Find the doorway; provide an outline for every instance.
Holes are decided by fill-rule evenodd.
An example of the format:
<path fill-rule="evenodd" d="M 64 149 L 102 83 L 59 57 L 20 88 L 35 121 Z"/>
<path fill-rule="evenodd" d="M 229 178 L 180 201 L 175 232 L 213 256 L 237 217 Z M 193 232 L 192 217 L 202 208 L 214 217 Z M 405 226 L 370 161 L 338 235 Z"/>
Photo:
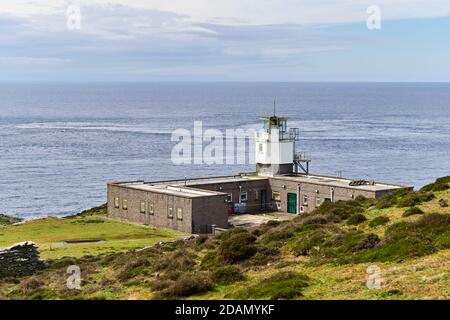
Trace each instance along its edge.
<path fill-rule="evenodd" d="M 287 196 L 287 201 L 288 213 L 295 214 L 297 213 L 297 194 L 295 193 L 288 193 Z"/>
<path fill-rule="evenodd" d="M 262 190 L 261 189 L 260 194 L 261 210 L 266 210 L 268 209 L 267 196 L 267 190 Z"/>

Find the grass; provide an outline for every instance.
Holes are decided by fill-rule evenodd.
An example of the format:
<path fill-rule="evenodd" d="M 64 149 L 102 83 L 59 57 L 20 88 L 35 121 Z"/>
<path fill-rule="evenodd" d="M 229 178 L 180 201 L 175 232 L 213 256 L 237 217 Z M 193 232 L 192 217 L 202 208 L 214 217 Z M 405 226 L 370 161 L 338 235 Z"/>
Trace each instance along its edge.
<path fill-rule="evenodd" d="M 408 217 L 414 215 L 421 215 L 425 213 L 419 208 L 417 207 L 411 207 L 406 210 L 405 211 L 402 215 L 404 217 Z"/>
<path fill-rule="evenodd" d="M 220 267 L 216 269 L 212 275 L 212 279 L 216 284 L 223 285 L 228 285 L 235 282 L 245 280 L 245 276 L 238 267 L 234 266 L 223 266 L 225 267 Z"/>
<path fill-rule="evenodd" d="M 370 221 L 369 222 L 369 226 L 371 227 L 375 227 L 387 224 L 390 220 L 388 217 L 384 216 L 379 216 L 377 217 L 376 217 Z"/>
<path fill-rule="evenodd" d="M 271 222 L 252 229 L 235 228 L 212 238 L 205 237 L 134 251 L 128 249 L 134 247 L 133 242 L 140 243 L 148 233 L 162 231 L 110 220 L 95 210 L 88 211 L 79 216 L 68 219 L 47 219 L 33 223 L 49 223 L 34 232 L 53 245 L 69 229 L 78 240 L 91 236 L 97 239 L 105 232 L 110 240 L 100 244 L 82 244 L 79 249 L 111 243 L 115 246 L 89 256 L 75 253 L 74 258 L 50 259 L 48 268 L 31 277 L 0 280 L 0 298 L 39 299 L 302 299 L 449 299 L 450 241 L 450 213 L 448 207 L 440 206 L 441 200 L 450 201 L 450 189 L 433 191 L 433 196 L 418 193 L 420 201 L 416 201 L 418 195 L 407 192 L 379 200 L 359 198 L 352 201 L 324 205 L 313 214 L 282 222 Z M 78 264 L 82 271 L 82 287 L 80 291 L 68 291 L 65 286 L 67 278 L 66 267 L 72 264 Z M 378 290 L 366 288 L 369 266 L 381 268 L 382 288 Z M 419 215 L 403 216 L 405 209 L 401 203 L 412 203 L 424 213 Z M 31 222 L 25 224 L 0 228 L 1 232 L 30 224 L 27 234 L 31 233 Z M 53 227 L 56 222 L 58 231 L 47 229 Z M 66 250 L 78 246 L 64 246 Z M 126 241 L 122 250 L 119 243 Z M 6 237 L 0 234 L 0 241 Z"/>
<path fill-rule="evenodd" d="M 286 272 L 280 271 L 260 280 L 255 284 L 230 294 L 230 297 L 236 299 L 268 299 L 272 300 L 287 299 L 294 299 L 303 296 L 303 289 L 309 285 L 309 278 L 301 273 L 290 271 Z"/>
<path fill-rule="evenodd" d="M 169 230 L 152 228 L 144 226 L 131 224 L 109 219 L 102 213 L 95 215 L 91 214 L 78 216 L 69 218 L 48 218 L 32 220 L 22 224 L 7 226 L 0 229 L 0 248 L 24 241 L 34 241 L 38 245 L 42 259 L 57 259 L 65 257 L 80 257 L 88 255 L 94 255 L 115 253 L 150 246 L 161 241 L 170 241 L 182 237 L 183 235 L 174 231 Z M 64 241 L 77 241 L 80 240 L 102 240 L 103 242 L 64 245 Z"/>

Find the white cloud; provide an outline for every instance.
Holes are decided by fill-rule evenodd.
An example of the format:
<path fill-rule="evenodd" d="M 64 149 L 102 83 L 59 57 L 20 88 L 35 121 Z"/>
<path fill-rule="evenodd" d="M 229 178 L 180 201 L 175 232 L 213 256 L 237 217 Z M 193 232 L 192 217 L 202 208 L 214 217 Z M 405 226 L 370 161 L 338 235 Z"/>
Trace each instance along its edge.
<path fill-rule="evenodd" d="M 235 25 L 244 23 L 256 25 L 261 24 L 318 24 L 343 23 L 363 21 L 367 18 L 366 9 L 369 5 L 377 5 L 381 7 L 384 19 L 398 19 L 440 17 L 450 15 L 450 0 L 380 0 L 374 1 L 360 0 L 215 0 L 69 0 L 16 0 L 0 4 L 0 13 L 5 13 L 22 16 L 26 15 L 55 14 L 62 11 L 70 4 L 78 4 L 82 7 L 87 7 L 95 5 L 120 5 L 164 11 L 168 11 L 188 16 L 195 22 L 218 22 Z"/>
<path fill-rule="evenodd" d="M 36 57 L 18 56 L 16 57 L 0 57 L 0 65 L 7 66 L 16 65 L 14 66 L 31 67 L 59 67 L 64 66 L 70 64 L 71 60 L 70 59 L 66 59 L 50 57 Z"/>
<path fill-rule="evenodd" d="M 375 3 L 363 0 L 295 0 L 258 0 L 117 0 L 16 0 L 0 4 L 0 44 L 2 48 L 0 60 L 3 74 L 24 74 L 26 79 L 34 69 L 42 71 L 47 67 L 64 78 L 71 72 L 76 75 L 87 74 L 93 77 L 109 76 L 155 76 L 200 77 L 210 75 L 222 78 L 232 75 L 259 79 L 268 74 L 278 73 L 281 78 L 290 73 L 296 78 L 299 68 L 307 68 L 314 63 L 314 57 L 332 51 L 340 53 L 362 43 L 377 42 L 377 35 L 369 36 L 365 23 L 361 23 L 361 33 L 346 32 L 338 28 L 330 28 L 328 24 L 356 22 L 363 22 L 367 19 L 366 7 Z M 450 15 L 450 0 L 430 0 L 424 4 L 424 0 L 377 0 L 384 19 L 398 19 L 418 17 L 435 17 Z M 79 4 L 81 8 L 81 30 L 68 30 L 66 26 L 66 10 L 69 4 Z"/>

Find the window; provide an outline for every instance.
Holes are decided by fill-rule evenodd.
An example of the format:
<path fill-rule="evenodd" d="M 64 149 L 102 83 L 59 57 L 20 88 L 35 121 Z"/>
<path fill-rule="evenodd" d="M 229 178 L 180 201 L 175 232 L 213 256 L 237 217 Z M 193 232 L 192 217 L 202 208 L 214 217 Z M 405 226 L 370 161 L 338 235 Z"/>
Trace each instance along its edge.
<path fill-rule="evenodd" d="M 316 198 L 316 207 L 319 207 L 321 204 L 321 199 L 318 195 Z"/>
<path fill-rule="evenodd" d="M 146 203 L 143 201 L 141 201 L 140 204 L 140 213 L 141 213 L 145 214 L 146 212 Z"/>
<path fill-rule="evenodd" d="M 245 192 L 241 192 L 241 202 L 247 202 L 248 198 L 248 194 L 245 190 Z"/>
<path fill-rule="evenodd" d="M 227 196 L 225 201 L 228 203 L 231 203 L 232 201 L 232 197 L 233 199 L 232 194 L 233 193 L 229 193 Z"/>
<path fill-rule="evenodd" d="M 331 203 L 331 201 L 332 203 L 331 198 L 326 198 L 325 197 L 324 202 Z"/>
<path fill-rule="evenodd" d="M 303 195 L 303 204 L 304 206 L 308 206 L 308 196 L 307 195 Z"/>
<path fill-rule="evenodd" d="M 168 217 L 169 219 L 173 219 L 173 208 L 169 207 L 168 210 Z"/>
<path fill-rule="evenodd" d="M 255 200 L 258 200 L 259 198 L 259 190 L 255 190 Z"/>
<path fill-rule="evenodd" d="M 122 204 L 122 208 L 123 210 L 127 210 L 128 208 L 128 203 L 127 199 L 123 199 Z"/>
<path fill-rule="evenodd" d="M 148 210 L 150 215 L 154 215 L 154 208 L 153 203 L 149 202 L 148 205 Z"/>
<path fill-rule="evenodd" d="M 281 196 L 280 192 L 272 192 L 272 198 L 273 200 L 278 202 L 281 201 Z"/>
<path fill-rule="evenodd" d="M 263 144 L 261 143 L 259 143 L 259 148 L 258 149 L 260 154 L 264 153 L 263 152 Z"/>
<path fill-rule="evenodd" d="M 183 220 L 183 209 L 181 208 L 177 208 L 177 219 L 179 220 Z"/>
<path fill-rule="evenodd" d="M 304 213 L 304 207 L 302 206 L 300 206 L 300 213 Z"/>
<path fill-rule="evenodd" d="M 116 208 L 120 208 L 120 199 L 117 197 L 115 197 L 114 202 L 114 207 Z"/>
<path fill-rule="evenodd" d="M 285 120 L 280 120 L 279 127 L 279 129 L 280 135 L 284 133 L 286 133 L 287 129 L 287 121 Z"/>

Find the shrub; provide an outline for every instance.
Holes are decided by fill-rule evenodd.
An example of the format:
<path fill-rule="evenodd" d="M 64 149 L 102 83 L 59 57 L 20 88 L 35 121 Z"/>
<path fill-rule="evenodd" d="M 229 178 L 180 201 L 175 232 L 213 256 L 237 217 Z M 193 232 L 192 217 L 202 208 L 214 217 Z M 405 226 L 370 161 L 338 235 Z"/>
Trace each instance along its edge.
<path fill-rule="evenodd" d="M 268 231 L 273 229 L 276 227 L 280 226 L 282 223 L 281 221 L 275 220 L 269 220 L 267 223 L 260 225 L 258 229 L 260 230 L 260 235 L 258 235 L 258 238 L 261 234 L 262 235 Z"/>
<path fill-rule="evenodd" d="M 410 191 L 406 189 L 402 189 L 388 194 L 377 200 L 376 207 L 378 209 L 383 209 L 395 206 L 399 200 L 401 198 L 410 193 L 412 191 Z"/>
<path fill-rule="evenodd" d="M 324 243 L 320 251 L 320 254 L 315 257 L 316 261 L 325 263 L 328 262 L 334 262 L 342 264 L 351 261 L 352 255 L 356 248 L 366 236 L 363 232 L 355 230 L 348 231 L 340 230 L 340 231 L 331 233 Z"/>
<path fill-rule="evenodd" d="M 379 216 L 369 221 L 369 226 L 374 227 L 381 225 L 384 225 L 390 221 L 390 219 L 388 217 L 384 216 Z"/>
<path fill-rule="evenodd" d="M 354 214 L 348 218 L 347 223 L 347 224 L 352 225 L 357 225 L 367 220 L 367 218 L 362 214 Z"/>
<path fill-rule="evenodd" d="M 195 242 L 196 246 L 200 246 L 205 243 L 208 239 L 208 237 L 204 235 L 200 235 L 200 236 L 196 238 Z"/>
<path fill-rule="evenodd" d="M 16 217 L 12 217 L 2 214 L 0 214 L 0 226 L 5 225 L 9 225 L 23 221 L 23 219 L 21 218 Z"/>
<path fill-rule="evenodd" d="M 374 247 L 380 242 L 380 240 L 378 236 L 372 233 L 370 234 L 369 234 L 359 242 L 358 243 L 354 248 L 354 251 L 359 251 L 373 248 Z"/>
<path fill-rule="evenodd" d="M 402 295 L 402 291 L 398 289 L 391 289 L 385 292 L 382 292 L 380 296 L 383 298 L 386 298 L 399 295 Z"/>
<path fill-rule="evenodd" d="M 274 228 L 266 232 L 261 238 L 261 242 L 267 244 L 271 244 L 278 245 L 283 241 L 288 239 L 294 236 L 294 233 L 291 227 L 285 225 L 282 227 Z"/>
<path fill-rule="evenodd" d="M 227 240 L 231 237 L 240 233 L 247 233 L 249 232 L 245 229 L 241 227 L 234 227 L 236 228 L 232 228 L 214 237 L 217 239 L 221 241 L 223 241 Z"/>
<path fill-rule="evenodd" d="M 198 248 L 203 249 L 209 249 L 211 250 L 217 248 L 220 244 L 221 241 L 215 238 L 209 238 Z"/>
<path fill-rule="evenodd" d="M 407 258 L 424 256 L 435 252 L 441 248 L 450 248 L 450 214 L 429 214 L 414 222 L 403 222 L 397 223 L 387 228 L 384 239 L 378 245 L 371 249 L 360 251 L 354 262 L 387 261 L 400 261 Z"/>
<path fill-rule="evenodd" d="M 407 217 L 413 215 L 423 214 L 424 213 L 420 208 L 416 207 L 410 207 L 412 208 L 408 208 L 402 215 L 403 217 Z"/>
<path fill-rule="evenodd" d="M 277 220 L 269 220 L 266 224 L 266 226 L 272 227 L 279 226 L 277 225 L 281 224 L 281 222 Z"/>
<path fill-rule="evenodd" d="M 22 292 L 26 293 L 30 293 L 37 290 L 41 289 L 44 285 L 44 284 L 42 281 L 32 278 L 22 283 L 20 287 Z"/>
<path fill-rule="evenodd" d="M 101 215 L 106 216 L 107 214 L 107 204 L 103 204 L 103 205 L 82 211 L 82 212 L 75 215 L 70 215 L 72 216 L 65 217 L 65 219 L 73 219 L 77 217 L 84 217 L 97 215 Z"/>
<path fill-rule="evenodd" d="M 257 266 L 261 266 L 266 265 L 276 260 L 279 255 L 279 250 L 275 248 L 266 247 L 262 246 L 258 246 L 256 254 L 250 258 L 249 263 L 250 265 Z"/>
<path fill-rule="evenodd" d="M 240 232 L 229 237 L 227 240 L 223 241 L 219 247 L 219 256 L 222 261 L 228 263 L 234 263 L 246 260 L 251 257 L 256 253 L 256 248 L 254 244 L 256 238 L 245 230 L 244 232 Z"/>
<path fill-rule="evenodd" d="M 440 199 L 439 202 L 438 201 L 440 207 L 445 208 L 443 207 L 448 207 L 449 205 L 448 206 L 448 201 L 443 199 Z"/>
<path fill-rule="evenodd" d="M 431 192 L 424 193 L 414 192 L 410 192 L 410 193 L 399 199 L 397 203 L 398 207 L 411 207 L 415 206 L 424 202 L 427 202 L 435 198 L 434 194 Z"/>
<path fill-rule="evenodd" d="M 341 221 L 341 218 L 333 213 L 328 213 L 330 214 L 315 214 L 309 215 L 300 220 L 300 222 L 304 225 L 321 224 L 321 225 L 333 223 L 337 223 Z"/>
<path fill-rule="evenodd" d="M 396 199 L 388 195 L 381 198 L 380 198 L 376 204 L 376 208 L 379 209 L 383 209 L 387 208 L 392 207 L 395 205 L 396 201 Z"/>
<path fill-rule="evenodd" d="M 309 255 L 312 249 L 316 247 L 320 247 L 325 241 L 328 235 L 326 228 L 318 228 L 318 229 L 307 231 L 302 234 L 296 239 L 296 243 L 293 245 L 292 249 L 295 255 L 300 256 Z"/>
<path fill-rule="evenodd" d="M 139 258 L 139 259 L 128 262 L 119 273 L 117 277 L 121 281 L 125 281 L 133 278 L 142 273 L 146 268 L 150 266 L 150 261 L 146 258 Z"/>
<path fill-rule="evenodd" d="M 212 289 L 213 285 L 211 278 L 209 274 L 204 272 L 198 272 L 194 274 L 192 273 L 184 274 L 177 280 L 167 288 L 163 290 L 155 296 L 156 299 L 167 298 L 188 297 L 192 295 L 206 292 Z"/>
<path fill-rule="evenodd" d="M 450 181 L 450 176 L 447 176 L 439 178 L 433 183 L 429 184 L 425 186 L 420 189 L 420 192 L 439 191 L 443 191 L 449 189 L 450 187 L 449 185 Z"/>
<path fill-rule="evenodd" d="M 185 249 L 180 249 L 171 253 L 165 254 L 157 263 L 155 267 L 155 271 L 182 271 L 191 270 L 195 264 L 194 255 L 190 252 Z"/>
<path fill-rule="evenodd" d="M 245 280 L 245 277 L 237 266 L 225 266 L 221 267 L 214 271 L 212 275 L 212 279 L 215 284 L 223 285 L 227 285 L 235 282 Z"/>
<path fill-rule="evenodd" d="M 215 251 L 210 251 L 207 253 L 205 255 L 202 259 L 200 264 L 200 268 L 203 270 L 207 270 L 216 268 L 220 266 L 221 264 L 217 251 L 213 250 Z"/>
<path fill-rule="evenodd" d="M 256 237 L 258 237 L 262 235 L 263 233 L 261 229 L 257 228 L 255 230 L 254 228 L 251 232 L 252 235 Z"/>
<path fill-rule="evenodd" d="M 261 280 L 256 284 L 238 291 L 232 295 L 233 298 L 242 299 L 269 299 L 273 300 L 284 299 L 294 299 L 303 295 L 303 289 L 309 285 L 309 278 L 305 275 L 293 271 L 285 272 L 281 271 L 269 277 Z"/>
<path fill-rule="evenodd" d="M 150 288 L 154 291 L 161 291 L 167 289 L 173 282 L 169 280 L 162 279 L 159 279 L 151 281 L 149 283 Z"/>
<path fill-rule="evenodd" d="M 322 203 L 322 205 L 314 211 L 314 214 L 332 214 L 339 217 L 341 219 L 346 219 L 352 215 L 359 213 L 363 213 L 365 209 L 361 205 L 358 201 L 339 201 L 334 203 L 326 202 Z"/>

